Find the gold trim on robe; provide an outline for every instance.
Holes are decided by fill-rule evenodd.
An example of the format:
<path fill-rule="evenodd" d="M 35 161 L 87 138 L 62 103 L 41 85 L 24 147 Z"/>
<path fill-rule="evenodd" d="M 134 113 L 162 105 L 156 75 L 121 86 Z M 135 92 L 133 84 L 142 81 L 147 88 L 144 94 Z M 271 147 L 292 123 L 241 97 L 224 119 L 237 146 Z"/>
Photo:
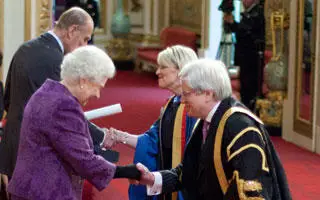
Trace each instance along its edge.
<path fill-rule="evenodd" d="M 240 107 L 232 107 L 226 111 L 223 115 L 218 126 L 216 135 L 215 139 L 213 159 L 214 159 L 214 164 L 221 189 L 225 195 L 229 186 L 223 166 L 222 161 L 221 154 L 222 140 L 224 132 L 224 128 L 227 121 L 230 116 L 235 113 L 238 112 L 245 114 L 251 117 L 258 122 L 262 124 L 264 123 L 256 116 L 248 110 L 244 108 Z"/>

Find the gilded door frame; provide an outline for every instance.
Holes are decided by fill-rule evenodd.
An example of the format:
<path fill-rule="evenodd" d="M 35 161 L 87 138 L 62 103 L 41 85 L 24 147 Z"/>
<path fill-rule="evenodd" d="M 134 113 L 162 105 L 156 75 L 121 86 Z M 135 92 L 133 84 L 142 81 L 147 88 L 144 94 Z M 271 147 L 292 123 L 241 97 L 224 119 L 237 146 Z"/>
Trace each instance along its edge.
<path fill-rule="evenodd" d="M 314 81 L 315 75 L 314 71 L 316 66 L 315 65 L 315 48 L 312 52 L 311 59 L 311 70 L 310 79 L 311 83 L 310 92 L 310 120 L 308 121 L 300 118 L 300 102 L 301 90 L 302 90 L 301 86 L 303 70 L 302 68 L 303 50 L 303 34 L 304 4 L 304 0 L 297 0 L 297 16 L 296 20 L 297 24 L 296 39 L 297 43 L 296 50 L 295 81 L 294 85 L 295 90 L 294 101 L 293 129 L 298 133 L 302 135 L 311 139 L 313 138 L 313 116 L 314 108 L 313 110 L 314 96 Z M 318 4 L 317 0 L 314 0 L 314 6 L 312 26 L 312 37 L 316 40 L 316 31 L 317 17 L 318 7 L 317 9 Z"/>

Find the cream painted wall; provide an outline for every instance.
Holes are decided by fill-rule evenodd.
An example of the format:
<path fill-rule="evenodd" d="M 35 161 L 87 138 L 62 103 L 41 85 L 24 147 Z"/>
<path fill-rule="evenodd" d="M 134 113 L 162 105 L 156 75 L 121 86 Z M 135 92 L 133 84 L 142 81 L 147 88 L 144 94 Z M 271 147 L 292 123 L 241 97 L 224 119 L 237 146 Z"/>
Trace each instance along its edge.
<path fill-rule="evenodd" d="M 38 0 L 31 0 L 31 10 L 32 8 L 31 17 L 31 38 L 33 38 L 37 36 L 36 33 L 37 35 L 36 30 L 36 11 L 37 3 L 36 1 Z"/>
<path fill-rule="evenodd" d="M 18 0 L 4 0 L 4 47 L 3 51 L 4 55 L 3 62 L 3 77 L 5 82 L 10 63 L 13 56 L 13 55 L 18 48 L 24 41 L 24 1 Z"/>
<path fill-rule="evenodd" d="M 314 91 L 315 96 L 314 99 L 314 111 L 313 120 L 315 124 L 313 128 L 314 136 L 313 144 L 314 148 L 313 149 L 316 153 L 320 154 L 320 112 L 319 114 L 320 108 L 320 93 L 318 92 L 320 87 L 320 67 L 319 69 L 320 63 L 320 32 L 318 27 L 320 27 L 320 4 L 318 1 L 317 6 L 317 12 L 318 10 L 317 17 L 317 24 L 316 26 L 318 29 L 316 37 L 317 44 L 316 47 L 316 56 L 315 54 L 316 61 L 315 65 L 317 66 L 315 69 L 315 79 L 314 86 L 315 84 Z"/>
<path fill-rule="evenodd" d="M 209 17 L 208 24 L 209 31 L 208 36 L 208 48 L 199 50 L 199 56 L 202 57 L 206 57 L 210 58 L 215 59 L 217 54 L 221 38 L 222 28 L 222 20 L 223 14 L 222 12 L 218 10 L 218 8 L 221 2 L 216 0 L 211 0 L 210 3 Z M 201 26 L 204 27 L 204 24 Z"/>

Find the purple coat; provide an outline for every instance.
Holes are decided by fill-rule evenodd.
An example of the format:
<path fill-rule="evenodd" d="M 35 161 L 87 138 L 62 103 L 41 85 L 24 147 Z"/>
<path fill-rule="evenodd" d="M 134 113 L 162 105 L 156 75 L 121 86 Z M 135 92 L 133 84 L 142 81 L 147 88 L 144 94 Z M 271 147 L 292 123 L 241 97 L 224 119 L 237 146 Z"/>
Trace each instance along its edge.
<path fill-rule="evenodd" d="M 83 184 L 83 180 L 86 179 L 90 182 L 99 190 L 104 189 L 114 176 L 116 166 L 93 153 L 93 145 L 85 118 L 81 106 L 76 98 L 60 83 L 52 80 L 48 80 L 33 94 L 25 108 L 22 122 L 17 162 L 12 178 L 9 184 L 8 191 L 13 195 L 27 199 L 47 200 L 62 200 L 66 199 L 71 200 L 81 199 L 81 195 Z"/>

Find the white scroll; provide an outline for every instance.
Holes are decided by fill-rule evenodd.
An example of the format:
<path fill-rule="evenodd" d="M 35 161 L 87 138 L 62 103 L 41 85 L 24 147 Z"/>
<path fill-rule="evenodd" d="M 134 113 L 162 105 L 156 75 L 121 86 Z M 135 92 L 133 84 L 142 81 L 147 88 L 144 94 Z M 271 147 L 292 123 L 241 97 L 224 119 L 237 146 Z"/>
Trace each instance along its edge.
<path fill-rule="evenodd" d="M 120 113 L 122 112 L 122 108 L 120 104 L 116 104 L 112 105 L 96 109 L 84 112 L 85 117 L 89 120 L 90 120 L 106 116 L 114 115 L 115 114 Z"/>

